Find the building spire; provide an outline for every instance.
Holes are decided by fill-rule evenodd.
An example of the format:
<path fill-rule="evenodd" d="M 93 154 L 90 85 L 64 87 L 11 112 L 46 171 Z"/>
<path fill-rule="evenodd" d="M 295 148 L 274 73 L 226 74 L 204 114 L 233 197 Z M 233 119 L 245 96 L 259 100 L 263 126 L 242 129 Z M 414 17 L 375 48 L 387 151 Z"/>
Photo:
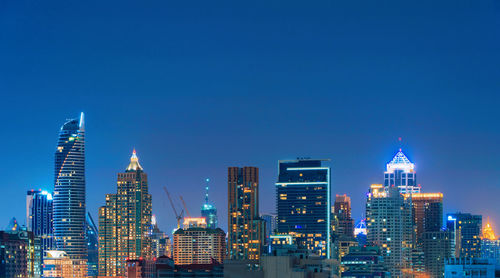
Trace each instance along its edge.
<path fill-rule="evenodd" d="M 489 218 L 488 216 L 486 226 L 484 227 L 482 232 L 483 234 L 483 239 L 494 240 L 496 240 L 497 239 L 495 235 L 494 231 L 490 224 Z"/>
<path fill-rule="evenodd" d="M 205 191 L 206 189 L 205 198 L 205 204 L 209 204 L 208 194 L 209 188 L 209 183 L 210 179 L 208 177 L 206 180 L 206 184 Z"/>
<path fill-rule="evenodd" d="M 136 151 L 134 147 L 131 158 L 130 159 L 130 163 L 126 170 L 128 171 L 132 171 L 143 170 L 142 166 L 139 164 L 139 160 L 136 154 Z"/>
<path fill-rule="evenodd" d="M 79 129 L 81 130 L 85 130 L 84 112 L 81 112 L 79 122 Z"/>

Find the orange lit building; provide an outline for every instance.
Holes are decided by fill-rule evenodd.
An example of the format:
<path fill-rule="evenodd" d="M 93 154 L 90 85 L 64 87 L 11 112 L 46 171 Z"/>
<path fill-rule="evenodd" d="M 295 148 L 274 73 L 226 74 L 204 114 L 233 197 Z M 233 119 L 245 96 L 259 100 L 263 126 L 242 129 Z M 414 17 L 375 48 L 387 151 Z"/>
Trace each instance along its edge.
<path fill-rule="evenodd" d="M 175 265 L 212 264 L 214 259 L 219 263 L 223 263 L 225 252 L 225 232 L 219 228 L 214 229 L 208 228 L 204 217 L 196 218 L 186 217 L 184 219 L 183 228 L 176 230 L 173 235 L 174 239 L 173 254 Z"/>
<path fill-rule="evenodd" d="M 500 239 L 496 236 L 488 218 L 487 222 L 485 226 L 482 231 L 481 250 L 481 257 L 495 259 L 496 263 L 500 265 Z"/>
<path fill-rule="evenodd" d="M 418 245 L 422 244 L 423 232 L 439 232 L 443 225 L 443 193 L 415 193 L 413 194 L 404 194 L 406 202 L 410 202 L 412 209 L 412 215 L 416 238 L 415 239 Z"/>

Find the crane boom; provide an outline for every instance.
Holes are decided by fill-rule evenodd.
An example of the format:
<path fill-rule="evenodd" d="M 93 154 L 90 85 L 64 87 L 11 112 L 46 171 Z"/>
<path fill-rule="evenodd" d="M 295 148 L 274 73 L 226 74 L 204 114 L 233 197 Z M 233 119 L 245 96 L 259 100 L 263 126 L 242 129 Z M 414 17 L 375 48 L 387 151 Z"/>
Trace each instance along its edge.
<path fill-rule="evenodd" d="M 176 217 L 177 221 L 177 229 L 181 228 L 180 227 L 180 223 L 183 217 L 183 212 L 182 210 L 180 214 L 178 214 L 172 199 L 169 192 L 168 191 L 165 186 L 163 188 L 165 192 L 166 193 L 171 205 Z"/>
<path fill-rule="evenodd" d="M 186 205 L 186 204 L 182 196 L 181 195 L 179 196 L 182 203 L 185 211 L 189 218 L 190 217 L 191 217 Z"/>

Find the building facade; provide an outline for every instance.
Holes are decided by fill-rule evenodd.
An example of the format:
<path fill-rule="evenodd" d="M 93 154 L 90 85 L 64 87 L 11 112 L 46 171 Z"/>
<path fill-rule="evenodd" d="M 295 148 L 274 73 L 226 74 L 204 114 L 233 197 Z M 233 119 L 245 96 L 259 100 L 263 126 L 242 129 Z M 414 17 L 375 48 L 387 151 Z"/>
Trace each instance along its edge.
<path fill-rule="evenodd" d="M 152 218 L 150 237 L 151 237 L 151 242 L 152 258 L 158 258 L 164 256 L 172 257 L 171 250 L 171 242 L 169 236 L 165 233 L 160 230 L 157 224 L 157 221 L 155 215 L 153 215 Z"/>
<path fill-rule="evenodd" d="M 228 171 L 228 257 L 232 260 L 250 260 L 256 262 L 260 259 L 265 238 L 264 231 L 264 223 L 259 214 L 259 169 L 256 167 L 229 167 Z"/>
<path fill-rule="evenodd" d="M 205 193 L 205 201 L 201 208 L 201 215 L 206 218 L 207 226 L 208 228 L 215 229 L 218 227 L 217 209 L 213 203 L 209 202 L 209 201 L 208 193 L 209 189 L 208 183 L 209 181 L 208 177 L 206 180 L 207 184 L 205 188 L 206 192 Z"/>
<path fill-rule="evenodd" d="M 372 278 L 378 277 L 382 278 L 391 276 L 387 269 L 384 263 L 384 258 L 381 253 L 381 249 L 376 246 L 368 246 L 370 247 L 362 246 L 358 247 L 351 247 L 347 255 L 342 258 L 341 263 L 342 274 L 341 277 L 349 278 L 374 277 Z"/>
<path fill-rule="evenodd" d="M 266 242 L 265 242 L 268 246 L 270 243 L 270 236 L 276 233 L 277 231 L 277 215 L 275 214 L 271 214 L 267 213 L 269 214 L 261 214 L 261 218 L 263 219 L 265 226 L 265 230 Z"/>
<path fill-rule="evenodd" d="M 410 194 L 404 194 L 405 200 L 411 204 L 412 210 L 412 215 L 415 232 L 415 239 L 418 245 L 422 246 L 422 237 L 425 232 L 439 232 L 443 226 L 443 193 L 416 193 Z"/>
<path fill-rule="evenodd" d="M 336 196 L 333 208 L 333 212 L 338 220 L 338 224 L 336 228 L 335 232 L 337 236 L 354 237 L 354 221 L 351 216 L 351 200 L 349 196 L 345 195 L 336 195 Z"/>
<path fill-rule="evenodd" d="M 422 233 L 421 241 L 424 254 L 424 262 L 425 272 L 432 277 L 443 277 L 445 264 L 447 259 L 451 258 L 451 241 L 452 237 L 450 233 L 446 231 L 431 231 Z"/>
<path fill-rule="evenodd" d="M 453 235 L 452 251 L 457 258 L 481 258 L 481 243 L 482 219 L 482 215 L 473 215 L 469 213 L 462 213 L 457 213 L 447 215 L 447 228 Z"/>
<path fill-rule="evenodd" d="M 152 214 L 152 200 L 151 196 L 148 192 L 148 186 L 147 175 L 139 163 L 139 160 L 134 149 L 129 165 L 123 173 L 118 173 L 117 184 L 117 194 L 106 194 L 106 205 L 99 209 L 99 276 L 125 276 L 126 270 L 126 259 L 132 260 L 141 258 L 148 260 L 152 258 L 151 241 L 151 237 L 149 236 Z"/>
<path fill-rule="evenodd" d="M 495 261 L 491 259 L 479 258 L 451 258 L 446 262 L 444 276 L 446 278 L 493 278 L 498 277 L 495 272 L 500 272 L 500 269 L 495 265 Z"/>
<path fill-rule="evenodd" d="M 287 160 L 279 161 L 279 175 L 276 184 L 276 207 L 278 222 L 278 233 L 288 234 L 292 233 L 296 234 L 298 244 L 308 249 L 313 253 L 327 258 L 331 258 L 331 191 L 330 168 L 322 166 L 322 162 L 328 160 L 308 159 L 299 159 L 295 160 Z"/>
<path fill-rule="evenodd" d="M 184 220 L 183 228 L 179 229 L 174 232 L 173 258 L 176 265 L 209 264 L 213 263 L 215 260 L 218 264 L 223 263 L 226 248 L 225 243 L 225 232 L 219 228 L 214 229 L 208 228 L 205 218 L 186 218 Z"/>
<path fill-rule="evenodd" d="M 500 239 L 496 236 L 492 227 L 488 218 L 488 220 L 482 232 L 481 245 L 481 258 L 489 258 L 494 260 L 500 266 Z"/>
<path fill-rule="evenodd" d="M 18 230 L 4 231 L 0 231 L 0 277 L 18 277 L 22 278 L 41 277 L 41 259 L 42 254 L 39 242 L 32 232 L 19 229 Z"/>
<path fill-rule="evenodd" d="M 40 189 L 36 190 L 32 189 L 27 192 L 26 206 L 27 210 L 26 220 L 28 231 L 34 232 L 34 235 L 40 239 L 42 252 L 48 250 L 54 249 L 53 232 L 53 198 L 51 193 Z"/>
<path fill-rule="evenodd" d="M 65 252 L 73 259 L 87 260 L 87 243 L 85 239 L 86 231 L 85 232 L 86 224 L 85 220 L 86 216 L 85 160 L 85 139 L 84 116 L 82 112 L 80 118 L 67 121 L 61 128 L 55 154 L 55 174 L 53 204 L 53 223 L 55 244 L 57 249 Z"/>
<path fill-rule="evenodd" d="M 417 183 L 416 178 L 415 166 L 400 149 L 393 158 L 386 166 L 386 170 L 384 174 L 384 185 L 386 189 L 392 186 L 396 186 L 400 191 L 400 193 L 420 193 L 420 187 Z"/>
<path fill-rule="evenodd" d="M 64 278 L 68 277 L 75 278 L 87 278 L 87 265 L 83 264 L 86 261 L 77 259 L 73 260 L 63 251 L 51 250 L 49 251 L 45 251 L 44 255 L 43 276 L 45 278 Z"/>
<path fill-rule="evenodd" d="M 88 258 L 87 262 L 88 270 L 88 277 L 98 277 L 98 230 L 94 222 L 94 221 L 89 212 L 87 212 L 86 219 L 86 238 L 88 249 Z"/>

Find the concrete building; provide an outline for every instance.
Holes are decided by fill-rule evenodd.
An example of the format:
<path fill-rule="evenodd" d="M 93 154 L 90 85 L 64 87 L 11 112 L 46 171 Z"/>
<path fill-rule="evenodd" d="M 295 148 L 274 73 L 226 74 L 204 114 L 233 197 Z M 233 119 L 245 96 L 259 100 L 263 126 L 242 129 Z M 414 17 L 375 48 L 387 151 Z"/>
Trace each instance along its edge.
<path fill-rule="evenodd" d="M 337 216 L 338 224 L 335 230 L 336 236 L 354 237 L 354 221 L 351 216 L 351 199 L 346 194 L 342 195 L 337 194 L 335 200 L 333 208 L 333 213 Z"/>
<path fill-rule="evenodd" d="M 0 231 L 0 277 L 20 277 L 22 278 L 41 277 L 41 252 L 40 241 L 36 238 L 32 232 L 20 229 L 5 231 Z"/>
<path fill-rule="evenodd" d="M 54 278 L 87 278 L 87 266 L 84 260 L 73 260 L 67 255 L 65 251 L 49 250 L 51 251 L 45 251 L 44 256 L 43 277 Z"/>
<path fill-rule="evenodd" d="M 500 277 L 500 268 L 495 265 L 495 261 L 493 259 L 475 258 L 450 258 L 447 262 L 445 266 L 445 270 L 444 277 L 447 278 L 491 278 Z"/>
<path fill-rule="evenodd" d="M 375 278 L 378 277 L 382 278 L 391 276 L 387 269 L 384 263 L 384 258 L 379 247 L 373 246 L 368 247 L 364 246 L 363 247 L 357 246 L 359 247 L 351 247 L 347 255 L 342 258 L 341 263 L 342 274 L 341 277 L 348 278 L 360 278 L 371 277 Z"/>
<path fill-rule="evenodd" d="M 161 257 L 156 260 L 155 267 L 154 276 L 155 278 L 172 277 L 203 277 L 207 278 L 224 277 L 224 269 L 222 264 L 215 262 L 208 264 L 202 264 L 180 265 L 175 265 L 173 259 L 166 257 Z"/>
<path fill-rule="evenodd" d="M 451 245 L 452 235 L 447 231 L 438 231 L 434 232 L 424 232 L 421 238 L 422 246 L 424 254 L 424 264 L 425 272 L 432 277 L 441 277 L 443 276 L 445 264 L 446 260 L 450 258 L 452 254 L 451 249 Z"/>

